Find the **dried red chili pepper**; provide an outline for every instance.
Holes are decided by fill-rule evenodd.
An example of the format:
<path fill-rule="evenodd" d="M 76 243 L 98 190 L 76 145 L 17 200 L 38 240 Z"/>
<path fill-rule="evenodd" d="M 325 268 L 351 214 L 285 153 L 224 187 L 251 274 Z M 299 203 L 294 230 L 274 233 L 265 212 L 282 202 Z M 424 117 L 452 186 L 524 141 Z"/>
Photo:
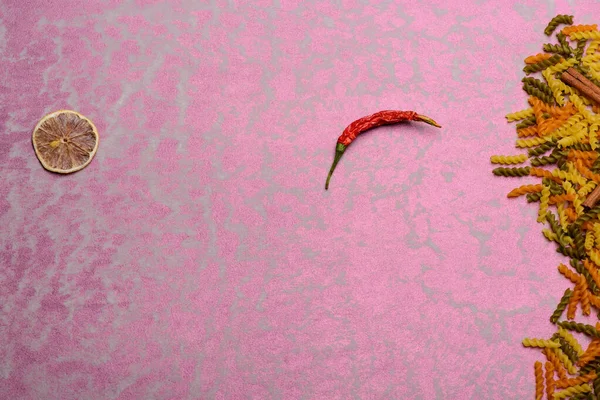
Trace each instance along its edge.
<path fill-rule="evenodd" d="M 347 147 L 354 141 L 358 135 L 366 131 L 379 126 L 393 124 L 404 121 L 422 121 L 436 127 L 441 128 L 434 120 L 426 116 L 420 115 L 413 111 L 406 111 L 384 110 L 359 119 L 353 122 L 343 131 L 342 135 L 338 138 L 335 157 L 332 165 L 327 177 L 325 188 L 327 190 L 333 172 Z"/>

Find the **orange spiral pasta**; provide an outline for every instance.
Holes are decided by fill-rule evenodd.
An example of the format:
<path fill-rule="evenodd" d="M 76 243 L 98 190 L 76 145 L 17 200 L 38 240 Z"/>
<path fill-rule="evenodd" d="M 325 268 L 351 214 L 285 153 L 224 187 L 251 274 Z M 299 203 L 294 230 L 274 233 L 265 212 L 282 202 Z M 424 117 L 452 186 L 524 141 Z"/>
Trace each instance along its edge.
<path fill-rule="evenodd" d="M 534 193 L 541 192 L 542 188 L 542 187 L 541 183 L 537 185 L 524 185 L 519 187 L 512 190 L 507 195 L 507 197 L 516 197 L 530 193 Z"/>
<path fill-rule="evenodd" d="M 562 180 L 560 178 L 553 176 L 551 172 L 542 168 L 535 167 L 531 167 L 530 170 L 530 175 L 539 177 L 552 179 L 554 181 L 561 184 Z"/>
<path fill-rule="evenodd" d="M 544 388 L 544 384 L 543 367 L 541 362 L 537 361 L 536 361 L 534 365 L 535 385 L 535 396 L 536 400 L 540 400 L 543 398 Z"/>
<path fill-rule="evenodd" d="M 546 349 L 543 349 L 542 353 L 546 356 L 547 360 L 551 362 L 554 368 L 554 369 L 560 380 L 566 380 L 567 378 L 566 371 L 562 365 L 561 366 L 561 362 L 555 352 L 553 350 L 555 349 L 544 348 Z"/>
<path fill-rule="evenodd" d="M 562 203 L 568 201 L 574 201 L 576 196 L 573 194 L 562 194 L 564 195 L 560 195 L 550 196 L 549 200 L 549 204 L 555 204 Z"/>
<path fill-rule="evenodd" d="M 545 366 L 546 390 L 546 394 L 547 392 L 548 399 L 552 399 L 553 397 L 555 385 L 554 376 L 554 368 L 552 363 L 548 361 L 546 361 Z"/>
<path fill-rule="evenodd" d="M 538 128 L 537 126 L 533 126 L 529 127 L 520 129 L 517 130 L 518 137 L 526 137 L 537 136 L 539 135 Z"/>
<path fill-rule="evenodd" d="M 574 222 L 577 218 L 577 214 L 574 208 L 575 207 L 569 207 L 565 209 L 565 213 L 566 213 L 569 219 L 569 222 Z"/>
<path fill-rule="evenodd" d="M 600 309 L 600 297 L 593 295 L 590 294 L 589 297 L 591 304 L 595 307 L 599 309 Z"/>
<path fill-rule="evenodd" d="M 591 361 L 599 355 L 600 355 L 600 340 L 591 340 L 590 344 L 584 353 L 577 362 L 580 367 L 585 365 Z"/>
<path fill-rule="evenodd" d="M 569 160 L 573 160 L 578 158 L 583 159 L 590 159 L 594 160 L 598 157 L 598 153 L 594 151 L 582 151 L 574 149 L 570 149 L 567 156 Z"/>
<path fill-rule="evenodd" d="M 535 64 L 541 61 L 547 60 L 547 59 L 551 58 L 552 55 L 548 53 L 539 53 L 534 55 L 526 57 L 524 61 L 527 64 Z"/>
<path fill-rule="evenodd" d="M 571 320 L 575 319 L 576 314 L 577 306 L 580 301 L 582 297 L 582 294 L 581 289 L 579 284 L 577 284 L 574 289 L 573 295 L 569 301 L 567 308 L 567 320 Z"/>
<path fill-rule="evenodd" d="M 597 30 L 597 26 L 598 25 L 595 24 L 591 25 L 576 25 L 568 26 L 562 29 L 562 33 L 565 35 L 569 35 L 574 32 L 595 31 Z"/>
<path fill-rule="evenodd" d="M 587 281 L 584 276 L 580 276 L 581 296 L 581 300 L 582 314 L 586 316 L 589 316 L 591 312 L 590 299 L 590 293 L 588 289 L 588 286 Z"/>
<path fill-rule="evenodd" d="M 580 281 L 580 276 L 571 270 L 565 265 L 561 263 L 558 267 L 558 271 L 564 276 L 568 279 L 575 284 L 578 284 Z"/>
<path fill-rule="evenodd" d="M 589 179 L 594 181 L 596 183 L 600 183 L 600 175 L 594 173 L 589 169 L 585 166 L 583 164 L 582 160 L 578 159 L 575 161 L 575 165 L 580 174 Z"/>
<path fill-rule="evenodd" d="M 589 373 L 575 378 L 555 381 L 556 388 L 564 389 L 569 387 L 578 385 L 592 381 L 597 377 L 597 372 L 593 371 Z M 541 368 L 541 362 L 540 365 Z M 537 388 L 536 391 L 537 394 Z"/>
<path fill-rule="evenodd" d="M 543 115 L 544 113 L 544 103 L 539 99 L 533 96 L 529 96 L 529 102 L 533 109 L 534 113 L 534 115 L 539 126 L 545 119 Z"/>
<path fill-rule="evenodd" d="M 585 268 L 589 273 L 595 283 L 600 287 L 600 272 L 597 267 L 596 267 L 588 260 L 586 259 L 582 261 Z"/>

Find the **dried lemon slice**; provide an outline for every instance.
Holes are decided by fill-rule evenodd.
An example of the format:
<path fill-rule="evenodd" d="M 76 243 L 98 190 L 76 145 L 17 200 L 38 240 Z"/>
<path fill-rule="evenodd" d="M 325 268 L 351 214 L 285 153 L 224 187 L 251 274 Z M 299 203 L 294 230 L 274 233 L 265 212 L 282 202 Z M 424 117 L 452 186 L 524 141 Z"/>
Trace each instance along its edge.
<path fill-rule="evenodd" d="M 49 114 L 42 118 L 33 131 L 32 141 L 36 155 L 44 168 L 53 172 L 65 174 L 75 172 L 84 168 L 90 163 L 97 150 L 99 142 L 99 136 L 96 128 L 90 120 L 75 111 L 67 110 L 60 110 Z"/>

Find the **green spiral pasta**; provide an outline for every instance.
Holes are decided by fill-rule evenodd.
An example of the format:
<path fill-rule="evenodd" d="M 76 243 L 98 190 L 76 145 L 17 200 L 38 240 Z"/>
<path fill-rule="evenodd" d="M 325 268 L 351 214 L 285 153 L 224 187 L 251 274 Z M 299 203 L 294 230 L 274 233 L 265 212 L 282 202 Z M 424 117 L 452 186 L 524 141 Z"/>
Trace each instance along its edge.
<path fill-rule="evenodd" d="M 525 118 L 519 123 L 516 126 L 517 129 L 521 129 L 529 127 L 537 124 L 537 121 L 535 115 L 532 115 Z"/>
<path fill-rule="evenodd" d="M 576 143 L 572 145 L 571 144 L 570 149 L 572 149 L 582 151 L 591 151 L 592 149 L 590 144 L 586 143 Z"/>
<path fill-rule="evenodd" d="M 572 49 L 567 45 L 553 44 L 548 43 L 543 45 L 543 49 L 547 52 L 560 54 L 568 57 L 572 53 Z"/>
<path fill-rule="evenodd" d="M 558 156 L 558 157 L 554 155 L 549 155 L 551 156 L 545 156 L 533 158 L 531 160 L 531 165 L 534 166 L 541 166 L 553 164 L 557 163 L 560 158 L 563 157 L 562 155 Z"/>
<path fill-rule="evenodd" d="M 498 167 L 500 168 L 496 168 L 492 171 L 496 176 L 515 177 L 519 177 L 528 176 L 530 171 L 530 167 L 518 167 L 512 168 Z"/>
<path fill-rule="evenodd" d="M 585 251 L 585 236 L 580 229 L 577 229 L 574 233 L 573 237 L 574 239 L 575 250 L 576 250 L 578 258 L 580 259 L 585 256 L 586 252 Z M 575 263 L 578 264 L 580 263 Z"/>
<path fill-rule="evenodd" d="M 570 289 L 566 289 L 554 312 L 553 313 L 550 318 L 551 323 L 557 323 L 557 322 L 566 308 L 568 304 L 573 293 Z"/>
<path fill-rule="evenodd" d="M 554 214 L 548 211 L 545 216 L 546 220 L 549 224 L 552 230 L 557 236 L 558 244 L 563 247 L 567 247 L 568 239 L 570 238 L 562 228 L 556 219 Z"/>
<path fill-rule="evenodd" d="M 584 375 L 594 370 L 596 370 L 600 369 L 600 357 L 596 357 L 593 361 L 589 362 L 580 369 L 580 375 Z"/>
<path fill-rule="evenodd" d="M 583 223 L 591 220 L 597 217 L 597 216 L 600 212 L 600 205 L 596 205 L 596 206 L 592 208 L 577 218 L 572 225 L 576 227 L 580 227 Z"/>
<path fill-rule="evenodd" d="M 543 102 L 549 105 L 553 105 L 555 104 L 555 100 L 552 94 L 547 94 L 542 91 L 536 87 L 533 86 L 528 84 L 524 84 L 523 87 L 524 91 L 530 95 L 538 98 Z"/>
<path fill-rule="evenodd" d="M 540 201 L 541 195 L 540 193 L 529 193 L 531 194 L 527 194 L 526 197 L 528 203 L 536 202 Z"/>
<path fill-rule="evenodd" d="M 546 60 L 544 60 L 534 64 L 530 64 L 524 67 L 523 71 L 528 74 L 541 71 L 547 68 L 555 65 L 561 62 L 561 56 L 556 54 Z"/>
<path fill-rule="evenodd" d="M 587 40 L 583 39 L 584 40 L 579 40 L 575 49 L 573 52 L 574 57 L 579 60 L 581 60 L 582 56 L 583 56 L 585 47 L 587 42 Z"/>
<path fill-rule="evenodd" d="M 540 80 L 533 77 L 525 77 L 522 79 L 522 83 L 530 85 L 551 96 L 552 92 L 549 86 L 545 83 Z"/>
<path fill-rule="evenodd" d="M 565 193 L 564 189 L 561 185 L 554 181 L 548 178 L 543 178 L 542 180 L 542 184 L 549 187 L 551 195 L 561 195 Z"/>
<path fill-rule="evenodd" d="M 598 376 L 598 377 L 594 379 L 593 384 L 594 394 L 595 392 L 596 396 L 600 395 L 600 376 Z"/>
<path fill-rule="evenodd" d="M 561 24 L 568 25 L 572 25 L 573 23 L 573 16 L 571 15 L 562 15 L 560 14 L 551 19 L 544 31 L 545 34 L 549 36 L 553 33 L 556 28 Z"/>
<path fill-rule="evenodd" d="M 600 173 L 600 157 L 598 157 L 594 162 L 591 168 L 590 169 L 592 172 L 597 174 Z M 591 149 L 591 146 L 590 147 Z"/>
<path fill-rule="evenodd" d="M 535 147 L 528 150 L 528 155 L 531 157 L 539 156 L 545 153 L 556 146 L 556 143 L 552 141 L 553 142 L 547 142 Z"/>
<path fill-rule="evenodd" d="M 565 46 L 569 47 L 571 51 L 573 51 L 572 50 L 569 45 L 569 43 L 567 39 L 567 36 L 561 32 L 559 32 L 556 36 L 556 37 L 558 41 L 561 46 Z"/>
<path fill-rule="evenodd" d="M 567 356 L 571 362 L 572 363 L 577 363 L 579 356 L 573 347 L 563 338 L 558 335 L 558 340 L 561 345 L 561 349 Z"/>
<path fill-rule="evenodd" d="M 557 252 L 562 254 L 570 258 L 580 259 L 581 257 L 578 252 L 576 248 L 571 247 L 567 246 L 558 246 L 556 250 Z"/>
<path fill-rule="evenodd" d="M 568 321 L 558 322 L 558 325 L 568 330 L 573 330 L 577 332 L 582 333 L 588 336 L 595 338 L 600 338 L 600 332 L 597 331 L 594 326 L 585 324 Z"/>

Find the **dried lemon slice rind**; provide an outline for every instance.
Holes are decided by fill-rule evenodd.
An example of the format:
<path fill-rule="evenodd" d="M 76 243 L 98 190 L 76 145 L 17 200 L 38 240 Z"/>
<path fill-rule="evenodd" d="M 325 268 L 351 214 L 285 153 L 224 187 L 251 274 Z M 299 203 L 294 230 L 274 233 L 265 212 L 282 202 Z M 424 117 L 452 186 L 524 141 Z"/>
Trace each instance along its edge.
<path fill-rule="evenodd" d="M 33 131 L 32 140 L 35 153 L 39 161 L 46 170 L 57 173 L 66 174 L 78 171 L 86 167 L 91 161 L 96 153 L 99 142 L 99 136 L 95 125 L 87 118 L 76 111 L 68 110 L 58 110 L 44 116 L 38 123 Z"/>

